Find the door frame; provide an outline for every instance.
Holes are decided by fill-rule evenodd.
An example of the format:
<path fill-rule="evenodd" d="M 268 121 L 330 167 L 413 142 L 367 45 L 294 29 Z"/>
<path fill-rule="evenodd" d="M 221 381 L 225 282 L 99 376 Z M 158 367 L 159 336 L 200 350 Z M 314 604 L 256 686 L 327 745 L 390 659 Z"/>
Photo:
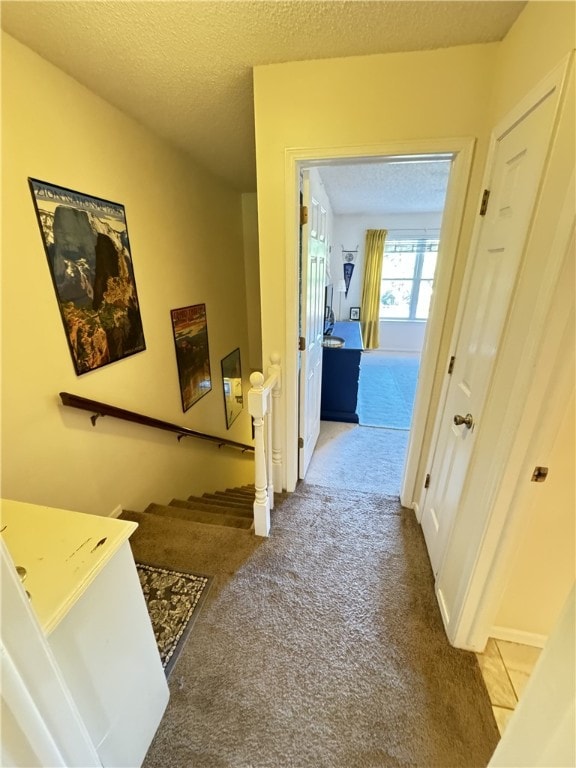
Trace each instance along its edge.
<path fill-rule="evenodd" d="M 491 175 L 496 141 L 553 91 L 557 104 L 552 133 L 529 228 L 491 380 L 485 409 L 492 402 L 490 424 L 486 413 L 483 425 L 489 448 L 477 447 L 469 467 L 456 518 L 436 580 L 436 593 L 447 635 L 453 646 L 483 652 L 511 564 L 511 558 L 524 524 L 520 502 L 525 497 L 526 469 L 531 454 L 529 441 L 539 439 L 545 445 L 539 417 L 543 401 L 557 376 L 566 376 L 562 360 L 554 358 L 553 368 L 547 367 L 545 376 L 535 377 L 535 369 L 554 350 L 558 351 L 561 340 L 547 340 L 548 324 L 561 322 L 562 308 L 554 308 L 554 298 L 562 268 L 565 264 L 574 230 L 574 173 L 562 184 L 559 168 L 566 164 L 560 157 L 551 171 L 551 160 L 561 127 L 565 137 L 574 133 L 570 124 L 571 106 L 565 94 L 572 94 L 567 81 L 574 76 L 573 53 L 567 56 L 522 99 L 494 128 L 483 177 L 483 189 Z M 457 570 L 454 561 L 459 540 L 456 529 L 459 521 L 462 532 L 467 521 L 466 536 L 471 543 Z M 545 270 L 537 269 L 542 250 L 535 241 L 534 234 L 538 221 L 542 221 L 539 239 L 544 242 L 548 256 Z M 511 371 L 507 353 L 518 346 L 524 353 L 518 366 Z M 539 297 L 530 313 L 522 306 L 530 290 Z M 562 202 L 554 211 L 544 204 L 546 187 L 549 194 Z M 459 308 L 454 328 L 453 349 L 463 310 Z M 447 599 L 451 581 L 458 584 L 453 598 Z M 481 222 L 477 221 L 471 245 L 478 240 Z M 548 426 L 552 427 L 561 416 L 555 409 Z M 466 274 L 462 290 L 465 296 L 470 275 Z M 434 442 L 431 447 L 428 466 L 432 463 Z M 515 393 L 513 401 L 507 398 L 511 390 Z"/>
<path fill-rule="evenodd" d="M 314 295 L 321 304 L 317 339 L 323 334 L 324 321 L 324 308 L 326 267 L 329 257 L 329 236 L 331 236 L 331 223 L 332 211 L 329 199 L 316 168 L 301 168 L 299 180 L 299 201 L 308 206 L 308 221 L 299 227 L 299 303 L 300 311 L 298 335 L 304 338 L 304 350 L 300 351 L 299 364 L 299 404 L 298 408 L 299 426 L 299 436 L 304 442 L 298 452 L 298 474 L 301 480 L 305 475 L 315 449 L 320 432 L 320 405 L 322 381 L 323 355 L 321 340 L 314 353 L 318 356 L 317 371 L 314 375 L 318 397 L 317 423 L 314 431 L 318 430 L 311 451 L 306 444 L 309 425 L 304 411 L 309 407 L 308 390 L 304 396 L 302 389 L 305 377 L 312 369 L 308 336 L 311 317 L 309 313 L 308 293 L 311 283 L 311 278 L 308 271 L 311 266 L 311 246 L 313 240 L 323 242 L 324 266 L 321 289 Z M 319 218 L 314 231 L 314 202 L 318 203 L 318 214 Z M 322 210 L 324 210 L 324 227 L 322 223 Z M 303 374 L 303 361 L 307 371 Z M 320 375 L 316 378 L 318 370 Z"/>
<path fill-rule="evenodd" d="M 448 186 L 440 237 L 440 251 L 433 299 L 427 324 L 402 487 L 401 499 L 404 506 L 412 508 L 417 480 L 424 456 L 422 449 L 438 366 L 444 366 L 444 361 L 438 359 L 458 246 L 460 241 L 462 225 L 475 145 L 475 137 L 455 138 L 392 142 L 383 144 L 336 147 L 290 148 L 285 151 L 285 229 L 286 269 L 285 279 L 286 301 L 286 338 L 285 382 L 286 431 L 284 443 L 286 447 L 286 489 L 293 492 L 298 478 L 298 435 L 299 413 L 298 382 L 299 365 L 298 358 L 299 264 L 298 260 L 299 234 L 299 177 L 301 168 L 354 161 L 359 163 L 380 162 L 386 157 L 399 156 L 449 154 L 453 155 L 453 163 Z"/>

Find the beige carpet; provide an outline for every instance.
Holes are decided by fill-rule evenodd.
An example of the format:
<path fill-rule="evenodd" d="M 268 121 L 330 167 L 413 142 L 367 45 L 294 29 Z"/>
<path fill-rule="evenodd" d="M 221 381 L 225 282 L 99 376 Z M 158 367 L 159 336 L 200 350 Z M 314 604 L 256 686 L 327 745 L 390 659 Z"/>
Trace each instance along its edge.
<path fill-rule="evenodd" d="M 408 431 L 364 426 L 345 423 L 322 421 L 319 438 L 306 477 L 307 482 L 334 488 L 368 491 L 390 495 L 399 496 L 409 436 Z"/>
<path fill-rule="evenodd" d="M 403 510 L 395 499 L 375 494 L 326 488 L 303 483 L 273 515 L 272 536 L 252 549 L 242 531 L 227 534 L 231 562 L 221 549 L 214 561 L 215 582 L 170 678 L 171 701 L 144 764 L 145 768 L 340 768 L 486 766 L 499 737 L 474 654 L 453 649 L 446 640 L 433 592 L 433 584 L 421 532 L 411 511 Z M 150 530 L 136 532 L 133 544 L 138 559 L 148 562 L 170 556 L 185 570 L 210 573 L 196 541 L 186 555 L 187 541 L 180 535 L 170 541 L 167 529 L 155 542 Z M 233 551 L 233 536 L 239 537 L 240 551 Z"/>

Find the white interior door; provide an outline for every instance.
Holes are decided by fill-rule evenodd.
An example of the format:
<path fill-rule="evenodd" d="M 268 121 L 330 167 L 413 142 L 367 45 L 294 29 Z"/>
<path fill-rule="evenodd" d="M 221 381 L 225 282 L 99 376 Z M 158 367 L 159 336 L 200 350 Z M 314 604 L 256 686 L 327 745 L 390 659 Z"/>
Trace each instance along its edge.
<path fill-rule="evenodd" d="M 468 470 L 477 432 L 481 427 L 482 409 L 487 396 L 494 363 L 512 295 L 550 141 L 557 102 L 551 93 L 532 105 L 502 133 L 496 137 L 489 179 L 490 198 L 471 263 L 466 292 L 459 312 L 460 322 L 454 353 L 455 360 L 438 431 L 438 436 L 430 472 L 430 486 L 423 505 L 422 526 L 433 570 L 437 574 L 441 564 Z"/>
<path fill-rule="evenodd" d="M 303 172 L 302 187 L 303 205 L 307 212 L 307 219 L 301 229 L 300 335 L 301 339 L 299 388 L 299 478 L 304 478 L 320 432 L 321 389 L 322 383 L 322 346 L 324 322 L 325 283 L 327 249 L 327 228 L 328 224 L 327 207 L 319 201 L 325 196 L 314 169 Z"/>

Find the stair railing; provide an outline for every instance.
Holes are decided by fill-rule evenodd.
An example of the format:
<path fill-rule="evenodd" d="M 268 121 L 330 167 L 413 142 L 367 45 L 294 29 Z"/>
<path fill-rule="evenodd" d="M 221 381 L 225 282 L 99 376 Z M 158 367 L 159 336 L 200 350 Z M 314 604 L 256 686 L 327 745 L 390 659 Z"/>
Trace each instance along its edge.
<path fill-rule="evenodd" d="M 109 416 L 126 421 L 175 433 L 179 441 L 183 438 L 189 437 L 207 441 L 217 444 L 219 448 L 224 447 L 229 447 L 241 450 L 243 452 L 253 452 L 253 446 L 233 441 L 223 438 L 199 432 L 168 422 L 104 403 L 61 391 L 60 396 L 63 405 L 93 413 L 90 419 L 94 427 L 98 419 L 105 416 Z"/>
<path fill-rule="evenodd" d="M 281 392 L 281 375 L 280 356 L 274 353 L 270 358 L 271 364 L 268 368 L 268 377 L 265 381 L 263 373 L 257 371 L 251 374 L 250 381 L 252 386 L 248 393 L 248 409 L 253 421 L 254 432 L 255 472 L 254 529 L 256 535 L 268 537 L 270 528 L 270 511 L 274 506 L 274 491 L 280 492 L 282 488 L 282 453 L 280 439 L 280 415 L 279 400 Z"/>

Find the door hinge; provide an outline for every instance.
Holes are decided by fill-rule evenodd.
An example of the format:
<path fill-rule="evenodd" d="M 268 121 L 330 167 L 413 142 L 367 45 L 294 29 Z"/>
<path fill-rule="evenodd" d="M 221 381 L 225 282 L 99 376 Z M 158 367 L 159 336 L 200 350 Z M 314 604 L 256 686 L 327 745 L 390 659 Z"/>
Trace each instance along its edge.
<path fill-rule="evenodd" d="M 300 351 L 305 351 L 306 349 L 306 341 L 305 337 L 301 336 L 300 338 L 299 336 L 298 349 Z"/>
<path fill-rule="evenodd" d="M 308 207 L 301 204 L 300 209 L 300 225 L 302 226 L 308 223 Z"/>
<path fill-rule="evenodd" d="M 448 372 L 448 374 L 452 374 L 454 369 L 455 360 L 455 356 L 451 356 L 449 363 Z"/>
<path fill-rule="evenodd" d="M 490 190 L 485 189 L 483 193 L 480 209 L 479 216 L 485 216 L 487 211 L 490 194 Z"/>
<path fill-rule="evenodd" d="M 425 489 L 429 488 L 430 484 L 430 474 L 427 474 L 425 480 L 424 487 Z"/>
<path fill-rule="evenodd" d="M 302 437 L 299 437 L 298 440 L 298 446 L 301 450 L 304 446 L 304 441 Z"/>

